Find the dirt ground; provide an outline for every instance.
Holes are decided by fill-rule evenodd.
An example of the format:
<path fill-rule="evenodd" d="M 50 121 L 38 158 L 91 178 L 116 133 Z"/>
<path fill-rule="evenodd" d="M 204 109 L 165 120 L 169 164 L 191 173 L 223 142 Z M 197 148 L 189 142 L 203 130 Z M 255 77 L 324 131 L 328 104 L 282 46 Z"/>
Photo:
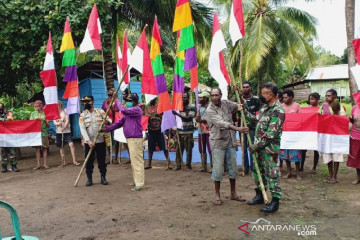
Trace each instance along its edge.
<path fill-rule="evenodd" d="M 327 175 L 327 167 L 320 162 L 317 175 L 309 174 L 312 166 L 312 152 L 308 152 L 305 170 L 302 174 L 303 180 L 298 182 L 294 179 L 282 180 L 283 196 L 278 213 L 265 215 L 259 211 L 262 206 L 251 206 L 227 199 L 230 191 L 228 180 L 225 175 L 221 188 L 221 192 L 224 202 L 223 206 L 213 206 L 214 186 L 209 173 L 199 173 L 200 164 L 194 164 L 193 171 L 165 171 L 165 162 L 155 161 L 151 170 L 146 170 L 146 191 L 132 192 L 129 185 L 132 181 L 131 168 L 129 164 L 109 165 L 107 174 L 108 186 L 101 185 L 99 172 L 96 167 L 93 175 L 94 185 L 90 187 L 85 186 L 86 178 L 83 174 L 77 187 L 72 187 L 81 167 L 72 165 L 61 168 L 57 167 L 60 163 L 60 155 L 54 144 L 50 148 L 49 162 L 51 169 L 32 170 L 36 164 L 34 148 L 22 148 L 23 159 L 19 161 L 18 166 L 21 171 L 17 173 L 9 172 L 0 175 L 0 199 L 10 203 L 16 208 L 19 215 L 22 234 L 34 236 L 44 240 L 59 239 L 73 240 L 142 239 L 275 239 L 348 239 L 359 239 L 360 229 L 360 185 L 351 185 L 355 177 L 355 170 L 346 167 L 345 163 L 341 164 L 338 178 L 340 182 L 336 184 L 330 184 L 323 182 Z M 239 177 L 237 183 L 237 193 L 249 200 L 254 196 L 254 184 L 251 176 Z M 5 209 L 0 209 L 0 229 L 2 236 L 13 235 L 10 216 Z M 76 143 L 78 161 L 83 162 L 83 151 L 79 143 Z M 69 150 L 67 146 L 66 151 L 68 161 L 70 161 Z M 242 229 L 250 233 L 247 234 L 237 228 L 243 225 Z"/>

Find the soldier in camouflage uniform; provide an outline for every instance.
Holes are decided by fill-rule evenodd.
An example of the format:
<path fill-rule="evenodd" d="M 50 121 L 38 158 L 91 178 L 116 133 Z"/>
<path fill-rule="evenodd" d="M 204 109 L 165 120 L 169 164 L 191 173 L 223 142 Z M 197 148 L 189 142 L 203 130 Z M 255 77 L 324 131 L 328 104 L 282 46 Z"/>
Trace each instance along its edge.
<path fill-rule="evenodd" d="M 2 171 L 3 173 L 7 172 L 8 161 L 9 162 L 10 161 L 12 171 L 15 172 L 19 172 L 18 168 L 16 167 L 17 163 L 16 158 L 16 151 L 14 147 L 1 147 L 0 150 L 0 163 L 2 167 Z M 13 116 L 12 112 L 8 111 L 5 110 L 5 107 L 3 103 L 0 103 L 0 121 L 8 121 L 13 120 Z"/>
<path fill-rule="evenodd" d="M 261 176 L 257 175 L 256 170 L 252 173 L 257 186 L 255 190 L 256 192 L 255 198 L 247 203 L 250 205 L 263 204 L 264 202 L 263 196 L 260 189 L 259 178 L 260 176 L 264 182 L 265 190 L 269 187 L 272 195 L 272 202 L 268 205 L 262 208 L 261 211 L 269 213 L 272 212 L 277 211 L 279 206 L 279 200 L 282 196 L 280 178 L 280 170 L 277 163 L 278 161 L 278 154 L 280 146 L 280 140 L 285 119 L 285 112 L 282 106 L 277 100 L 278 87 L 273 83 L 264 83 L 261 89 L 261 95 L 260 99 L 264 104 L 257 116 L 252 115 L 249 111 L 245 112 L 248 120 L 252 126 L 256 126 L 254 144 L 249 149 L 251 153 L 256 152 L 258 157 L 258 164 Z"/>

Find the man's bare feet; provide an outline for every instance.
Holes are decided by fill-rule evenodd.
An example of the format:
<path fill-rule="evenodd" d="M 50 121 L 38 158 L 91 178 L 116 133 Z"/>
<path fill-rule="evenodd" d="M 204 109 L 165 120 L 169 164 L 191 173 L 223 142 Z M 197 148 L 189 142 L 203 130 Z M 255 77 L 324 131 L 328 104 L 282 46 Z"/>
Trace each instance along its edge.
<path fill-rule="evenodd" d="M 46 169 L 50 169 L 50 167 L 46 165 L 44 165 L 45 170 Z"/>
<path fill-rule="evenodd" d="M 360 179 L 359 178 L 354 181 L 351 183 L 355 185 L 360 183 Z"/>
<path fill-rule="evenodd" d="M 223 202 L 220 197 L 221 196 L 215 196 L 215 200 L 213 202 L 214 205 L 222 205 L 223 203 Z"/>
<path fill-rule="evenodd" d="M 312 169 L 310 173 L 313 174 L 317 174 L 316 169 Z"/>
<path fill-rule="evenodd" d="M 39 166 L 37 166 L 32 169 L 36 170 L 42 168 Z"/>
<path fill-rule="evenodd" d="M 290 173 L 289 173 L 283 177 L 285 178 L 283 179 L 287 179 L 291 178 L 292 174 Z"/>

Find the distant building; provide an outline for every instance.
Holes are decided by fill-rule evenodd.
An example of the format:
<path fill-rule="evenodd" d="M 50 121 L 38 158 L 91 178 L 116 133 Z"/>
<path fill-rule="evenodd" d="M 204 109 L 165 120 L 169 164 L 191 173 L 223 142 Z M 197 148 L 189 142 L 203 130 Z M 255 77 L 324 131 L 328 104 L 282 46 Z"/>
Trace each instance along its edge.
<path fill-rule="evenodd" d="M 286 85 L 281 88 L 286 89 L 290 88 L 294 90 L 296 100 L 307 99 L 302 96 L 299 98 L 302 92 L 306 92 L 309 93 L 314 92 L 318 92 L 321 97 L 325 97 L 326 91 L 332 88 L 336 90 L 339 97 L 350 97 L 349 79 L 348 68 L 348 64 L 340 64 L 336 65 L 317 67 L 311 68 L 308 73 L 305 79 L 302 81 Z"/>

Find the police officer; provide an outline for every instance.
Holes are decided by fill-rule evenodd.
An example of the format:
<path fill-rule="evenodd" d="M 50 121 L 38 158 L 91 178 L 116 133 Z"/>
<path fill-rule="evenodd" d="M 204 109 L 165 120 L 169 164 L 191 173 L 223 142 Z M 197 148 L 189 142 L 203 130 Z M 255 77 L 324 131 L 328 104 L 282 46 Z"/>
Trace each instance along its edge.
<path fill-rule="evenodd" d="M 81 134 L 84 140 L 85 150 L 85 158 L 90 150 L 90 148 L 94 148 L 90 156 L 86 165 L 86 173 L 88 178 L 86 186 L 90 186 L 93 184 L 92 180 L 92 176 L 94 165 L 95 151 L 97 156 L 98 166 L 101 176 L 101 184 L 108 185 L 106 178 L 106 165 L 105 161 L 106 155 L 106 147 L 104 139 L 104 134 L 102 131 L 94 143 L 94 139 L 100 127 L 102 122 L 105 117 L 105 112 L 101 109 L 93 108 L 94 100 L 93 96 L 85 96 L 81 100 L 85 109 L 80 115 L 79 122 Z M 110 124 L 111 122 L 110 118 L 107 117 L 104 124 Z"/>

